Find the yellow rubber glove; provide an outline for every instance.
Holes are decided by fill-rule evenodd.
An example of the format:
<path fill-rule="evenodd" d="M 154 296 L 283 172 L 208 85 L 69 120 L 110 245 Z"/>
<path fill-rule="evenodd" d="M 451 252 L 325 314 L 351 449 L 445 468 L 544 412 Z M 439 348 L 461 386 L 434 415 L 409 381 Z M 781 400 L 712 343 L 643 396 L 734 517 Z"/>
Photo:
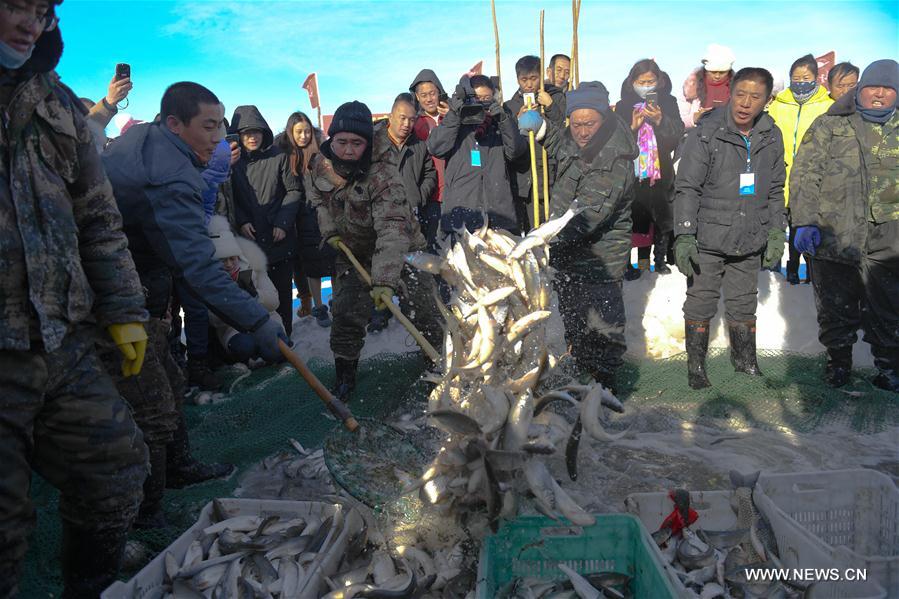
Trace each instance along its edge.
<path fill-rule="evenodd" d="M 122 324 L 113 324 L 107 327 L 110 336 L 116 344 L 124 357 L 122 365 L 122 373 L 125 378 L 139 374 L 144 360 L 148 337 L 142 323 L 124 323 Z"/>
<path fill-rule="evenodd" d="M 338 245 L 342 240 L 339 235 L 334 235 L 330 237 L 325 241 L 335 250 L 340 251 Z"/>
<path fill-rule="evenodd" d="M 374 301 L 374 305 L 377 310 L 383 310 L 387 308 L 387 302 L 392 302 L 392 299 L 394 291 L 391 287 L 385 286 L 376 286 L 371 289 L 370 294 Z"/>

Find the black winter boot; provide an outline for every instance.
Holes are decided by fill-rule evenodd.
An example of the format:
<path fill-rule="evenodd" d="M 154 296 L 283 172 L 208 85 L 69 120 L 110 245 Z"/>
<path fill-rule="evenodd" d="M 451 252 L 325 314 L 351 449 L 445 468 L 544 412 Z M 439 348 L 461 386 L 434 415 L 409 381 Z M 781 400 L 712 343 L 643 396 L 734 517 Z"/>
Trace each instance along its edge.
<path fill-rule="evenodd" d="M 762 376 L 757 362 L 756 345 L 756 321 L 745 321 L 743 322 L 727 322 L 731 348 L 731 360 L 736 372 L 744 373 L 755 376 Z"/>
<path fill-rule="evenodd" d="M 188 385 L 192 387 L 198 387 L 204 391 L 218 391 L 222 389 L 222 384 L 210 368 L 205 356 L 201 358 L 188 358 L 187 372 L 188 374 Z"/>
<path fill-rule="evenodd" d="M 188 433 L 183 413 L 179 413 L 178 428 L 174 431 L 173 439 L 167 446 L 166 488 L 173 489 L 179 489 L 208 480 L 227 477 L 235 470 L 235 465 L 226 463 L 201 463 L 191 455 Z"/>
<path fill-rule="evenodd" d="M 672 233 L 663 233 L 658 235 L 654 243 L 653 251 L 655 272 L 660 275 L 669 274 L 672 272 L 666 261 L 667 252 L 669 245 L 669 239 Z"/>
<path fill-rule="evenodd" d="M 162 506 L 162 502 L 166 485 L 166 470 L 167 466 L 166 459 L 166 446 L 149 446 L 150 473 L 143 485 L 143 491 L 144 497 L 140 507 L 138 515 L 133 525 L 137 529 L 165 528 L 167 524 Z"/>
<path fill-rule="evenodd" d="M 899 358 L 883 358 L 878 355 L 882 352 L 881 348 L 872 348 L 876 350 L 874 363 L 879 372 L 872 381 L 875 386 L 884 390 L 899 393 Z"/>
<path fill-rule="evenodd" d="M 828 348 L 827 352 L 828 356 L 824 376 L 824 380 L 828 386 L 836 388 L 841 387 L 848 383 L 851 377 L 852 361 L 852 346 L 845 347 Z"/>
<path fill-rule="evenodd" d="M 126 531 L 97 531 L 80 528 L 64 520 L 63 525 L 61 560 L 61 567 L 64 583 L 63 599 L 96 599 L 111 584 L 116 580 L 121 563 L 126 539 Z"/>
<path fill-rule="evenodd" d="M 358 359 L 354 360 L 350 360 L 343 358 L 335 357 L 335 371 L 336 373 L 334 389 L 332 391 L 335 396 L 345 403 L 350 399 L 350 395 L 354 391 L 356 384 L 356 373 L 358 365 Z"/>
<path fill-rule="evenodd" d="M 688 357 L 688 381 L 691 388 L 696 389 L 706 388 L 711 386 L 705 370 L 705 361 L 708 349 L 709 337 L 709 321 L 697 321 L 685 320 L 685 341 Z"/>

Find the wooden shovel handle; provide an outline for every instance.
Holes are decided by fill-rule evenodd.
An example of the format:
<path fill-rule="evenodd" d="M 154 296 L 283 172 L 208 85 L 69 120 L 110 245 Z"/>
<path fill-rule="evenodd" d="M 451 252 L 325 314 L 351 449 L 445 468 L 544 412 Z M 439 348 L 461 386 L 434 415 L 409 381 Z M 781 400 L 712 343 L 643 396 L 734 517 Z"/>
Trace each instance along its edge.
<path fill-rule="evenodd" d="M 307 383 L 317 394 L 331 413 L 341 421 L 347 430 L 354 432 L 359 428 L 359 424 L 347 407 L 343 402 L 333 396 L 330 392 L 309 369 L 302 359 L 289 348 L 284 341 L 279 339 L 277 344 L 282 354 L 300 374 Z"/>

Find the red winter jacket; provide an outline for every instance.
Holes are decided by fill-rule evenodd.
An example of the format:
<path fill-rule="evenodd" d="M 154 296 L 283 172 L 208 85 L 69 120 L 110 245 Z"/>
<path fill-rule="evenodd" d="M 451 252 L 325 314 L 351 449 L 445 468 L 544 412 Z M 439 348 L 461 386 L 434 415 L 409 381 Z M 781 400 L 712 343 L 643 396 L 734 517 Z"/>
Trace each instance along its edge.
<path fill-rule="evenodd" d="M 423 113 L 421 113 L 415 123 L 413 132 L 418 139 L 426 143 L 431 130 L 439 125 L 431 117 Z M 444 186 L 444 171 L 445 163 L 444 159 L 431 156 L 437 172 L 438 185 L 431 197 L 432 201 L 442 202 Z M 442 116 L 437 120 L 442 121 Z"/>

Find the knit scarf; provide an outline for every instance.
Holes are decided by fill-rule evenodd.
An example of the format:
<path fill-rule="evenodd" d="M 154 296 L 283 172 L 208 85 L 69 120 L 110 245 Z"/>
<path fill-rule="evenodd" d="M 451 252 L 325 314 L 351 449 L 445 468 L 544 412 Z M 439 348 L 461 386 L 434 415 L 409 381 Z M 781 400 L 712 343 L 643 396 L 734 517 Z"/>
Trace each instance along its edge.
<path fill-rule="evenodd" d="M 855 105 L 856 103 L 856 109 L 860 114 L 863 120 L 883 125 L 891 119 L 893 114 L 896 109 L 895 102 L 893 107 L 879 109 L 862 107 L 856 95 Z"/>
<path fill-rule="evenodd" d="M 714 108 L 720 105 L 726 104 L 730 97 L 730 78 L 725 79 L 717 83 L 712 82 L 707 76 L 704 80 L 705 92 L 705 100 L 702 104 L 702 108 Z"/>
<path fill-rule="evenodd" d="M 635 166 L 635 174 L 639 180 L 649 179 L 651 185 L 661 178 L 660 161 L 657 141 L 652 124 L 646 118 L 643 123 L 636 133 L 637 137 L 637 143 L 640 153 L 634 162 Z M 643 109 L 647 105 L 644 103 L 639 103 L 633 106 L 636 109 Z"/>

